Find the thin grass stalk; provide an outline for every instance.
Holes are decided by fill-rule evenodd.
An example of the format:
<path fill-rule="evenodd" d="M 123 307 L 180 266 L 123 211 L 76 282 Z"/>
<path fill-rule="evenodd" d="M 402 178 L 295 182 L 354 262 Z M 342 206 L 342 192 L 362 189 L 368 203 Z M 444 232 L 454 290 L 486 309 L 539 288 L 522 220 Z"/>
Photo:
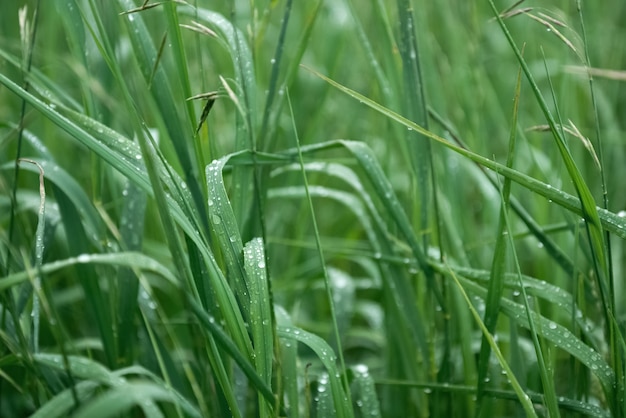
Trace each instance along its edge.
<path fill-rule="evenodd" d="M 506 228 L 509 247 L 511 248 L 512 257 L 516 268 L 522 294 L 530 328 L 531 335 L 538 363 L 542 386 L 545 393 L 544 400 L 548 410 L 548 416 L 554 418 L 560 417 L 557 399 L 552 375 L 546 365 L 543 354 L 542 348 L 538 340 L 534 322 L 530 314 L 530 308 L 527 297 L 525 287 L 522 281 L 522 275 L 513 240 L 513 232 L 508 217 L 508 198 L 510 194 L 511 180 L 506 178 L 501 193 L 501 198 L 503 202 L 503 208 L 501 212 L 502 218 L 501 220 L 502 228 L 498 231 L 501 236 Z M 515 150 L 518 111 L 521 85 L 521 68 L 518 72 L 513 114 L 509 146 L 509 150 L 507 158 L 507 167 L 512 167 Z"/>
<path fill-rule="evenodd" d="M 542 399 L 547 408 L 549 417 L 553 418 L 560 417 L 558 402 L 555 389 L 552 370 L 548 367 L 544 358 L 542 347 L 538 338 L 538 334 L 533 320 L 531 314 L 531 309 L 528 300 L 529 300 L 524 283 L 523 284 L 521 270 L 515 249 L 512 233 L 513 233 L 507 214 L 503 214 L 506 225 L 509 245 L 512 249 L 512 255 L 520 285 L 521 293 L 524 302 L 524 306 L 528 320 L 530 333 L 536 356 L 544 394 Z"/>
<path fill-rule="evenodd" d="M 350 390 L 350 386 L 348 381 L 346 364 L 344 358 L 342 344 L 334 304 L 334 300 L 324 254 L 320 238 L 320 234 L 309 188 L 302 151 L 289 95 L 287 90 L 287 102 L 291 115 L 299 162 L 301 169 L 302 179 L 306 194 L 306 198 L 314 232 L 316 247 L 324 279 L 327 301 L 328 301 L 332 325 L 337 347 L 337 355 L 339 359 L 342 372 L 342 380 L 350 411 L 352 411 L 352 404 Z M 339 404 L 335 407 L 342 409 Z"/>
<path fill-rule="evenodd" d="M 495 334 L 499 311 L 500 300 L 503 294 L 504 286 L 504 274 L 506 270 L 507 246 L 508 242 L 505 232 L 507 228 L 507 214 L 510 204 L 511 179 L 505 178 L 503 187 L 500 191 L 501 195 L 501 201 L 500 216 L 496 233 L 496 242 L 492 262 L 487 296 L 485 302 L 484 325 L 490 334 Z M 484 392 L 489 366 L 489 360 L 491 352 L 487 338 L 483 334 L 478 363 L 476 416 L 480 416 Z M 507 157 L 506 166 L 512 168 L 514 162 L 518 113 L 521 87 L 521 69 L 518 73 L 512 113 L 512 117 L 509 140 L 509 148 Z M 512 252 L 515 248 L 510 246 Z"/>
<path fill-rule="evenodd" d="M 509 378 L 512 387 L 516 394 L 519 401 L 525 412 L 527 417 L 537 417 L 531 399 L 523 390 L 498 347 L 492 336 L 486 328 L 480 317 L 456 275 L 450 268 L 449 270 L 450 276 L 456 284 L 464 299 L 471 313 L 483 334 L 487 339 L 497 359 Z"/>
<path fill-rule="evenodd" d="M 598 110 L 592 74 L 588 72 L 589 89 L 592 105 L 594 117 L 594 124 L 596 140 L 596 146 L 600 167 L 601 185 L 602 189 L 604 209 L 609 209 L 608 194 L 606 179 L 604 157 L 599 115 Z M 582 9 L 580 0 L 577 0 L 576 5 L 578 11 L 581 27 L 583 46 L 584 44 L 584 64 L 587 69 L 593 68 L 592 66 L 589 55 L 587 38 Z M 606 244 L 609 273 L 609 290 L 611 295 L 615 295 L 612 261 L 610 236 L 606 234 Z"/>
<path fill-rule="evenodd" d="M 18 183 L 19 179 L 19 161 L 21 157 L 21 151 L 23 140 L 24 124 L 26 112 L 26 101 L 22 100 L 20 111 L 17 140 L 16 155 L 14 162 L 14 180 L 11 195 L 12 202 L 11 207 L 9 223 L 8 240 L 5 271 L 3 275 L 8 275 L 11 269 L 12 259 L 10 251 L 10 245 L 13 241 L 13 237 L 15 225 L 15 209 Z M 26 6 L 22 9 L 24 15 L 20 23 L 23 27 L 24 35 L 28 38 L 21 41 L 27 46 L 27 50 L 23 53 L 26 63 L 22 62 L 22 71 L 24 80 L 22 88 L 28 92 L 30 85 L 27 75 L 31 72 L 33 54 L 38 24 L 38 20 L 40 4 L 40 0 L 37 0 L 34 13 L 32 32 L 27 29 L 29 29 Z M 13 303 L 9 299 L 9 307 Z"/>
<path fill-rule="evenodd" d="M 13 183 L 10 196 L 11 202 L 10 207 L 8 231 L 8 239 L 5 259 L 3 265 L 2 275 L 6 276 L 11 272 L 13 261 L 13 256 L 11 253 L 11 248 L 14 238 L 16 219 L 17 191 L 19 180 L 20 167 L 19 162 L 21 157 L 24 132 L 27 100 L 22 99 L 20 111 L 14 168 Z M 33 55 L 37 30 L 39 23 L 40 0 L 38 0 L 35 6 L 33 20 L 32 31 L 27 30 L 29 29 L 26 6 L 24 6 L 21 25 L 26 39 L 22 39 L 23 44 L 27 47 L 23 54 L 23 61 L 21 64 L 21 69 L 24 81 L 22 87 L 24 91 L 28 91 L 30 86 L 28 75 L 31 72 Z M 13 322 L 18 341 L 23 353 L 23 358 L 33 366 L 28 348 L 28 344 L 20 324 L 19 316 L 12 292 L 10 292 L 0 294 L 0 301 L 2 301 L 2 328 L 6 330 L 6 312 L 8 311 Z"/>
<path fill-rule="evenodd" d="M 368 38 L 366 31 L 362 22 L 357 16 L 357 11 L 353 0 L 348 0 L 347 2 L 356 25 L 357 35 L 362 46 L 366 54 L 380 88 L 384 101 L 389 108 L 396 108 L 396 95 L 394 95 L 392 88 L 375 54 L 371 43 Z M 386 23 L 384 19 L 384 15 L 381 15 L 381 19 Z"/>

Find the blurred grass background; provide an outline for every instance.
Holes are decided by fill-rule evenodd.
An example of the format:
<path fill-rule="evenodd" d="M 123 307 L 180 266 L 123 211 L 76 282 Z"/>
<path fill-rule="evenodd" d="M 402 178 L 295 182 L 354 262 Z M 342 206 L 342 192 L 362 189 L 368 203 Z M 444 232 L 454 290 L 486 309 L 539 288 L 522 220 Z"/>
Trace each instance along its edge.
<path fill-rule="evenodd" d="M 624 239 L 626 235 L 626 198 L 622 184 L 626 147 L 624 140 L 626 5 L 618 2 L 495 3 L 559 127 L 552 133 L 534 92 L 488 2 L 343 1 L 157 2 L 58 0 L 45 2 L 4 1 L 0 18 L 0 212 L 2 333 L 0 411 L 1 416 L 437 416 L 619 416 L 624 413 Z M 507 185 L 509 176 L 487 176 L 473 160 L 431 139 L 435 136 L 464 148 L 526 176 Z M 598 216 L 567 205 L 587 187 L 601 211 Z M 41 213 L 37 166 L 24 162 L 16 169 L 17 156 L 41 163 L 46 190 L 45 213 Z M 573 177 L 566 157 L 556 144 L 563 137 L 583 182 Z M 610 232 L 594 247 L 592 229 L 596 222 Z M 593 68 L 593 96 L 586 69 Z M 416 123 L 398 122 L 397 113 Z"/>

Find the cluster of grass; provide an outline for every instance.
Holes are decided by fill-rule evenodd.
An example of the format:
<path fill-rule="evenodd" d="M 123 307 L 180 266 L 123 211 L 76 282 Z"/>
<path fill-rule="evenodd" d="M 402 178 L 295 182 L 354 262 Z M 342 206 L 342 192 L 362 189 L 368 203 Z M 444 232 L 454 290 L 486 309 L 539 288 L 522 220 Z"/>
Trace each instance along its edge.
<path fill-rule="evenodd" d="M 231 1 L 35 0 L 3 4 L 0 24 L 0 416 L 75 417 L 307 417 L 624 416 L 626 351 L 625 263 L 626 201 L 621 178 L 626 177 L 623 69 L 626 4 L 616 0 L 603 2 L 559 1 L 544 9 L 534 2 L 374 0 L 370 1 Z"/>

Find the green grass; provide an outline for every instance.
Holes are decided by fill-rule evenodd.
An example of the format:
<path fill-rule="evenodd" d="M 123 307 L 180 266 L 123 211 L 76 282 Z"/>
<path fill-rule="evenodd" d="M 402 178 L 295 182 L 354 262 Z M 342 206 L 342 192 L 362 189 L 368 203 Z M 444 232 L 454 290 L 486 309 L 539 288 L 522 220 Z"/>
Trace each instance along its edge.
<path fill-rule="evenodd" d="M 531 0 L 513 6 L 499 2 L 328 1 L 188 2 L 63 0 L 34 2 L 4 4 L 0 24 L 0 416 L 75 417 L 476 417 L 505 416 L 622 417 L 626 412 L 626 279 L 626 230 L 624 88 L 626 7 L 620 2 L 555 2 L 547 7 Z"/>

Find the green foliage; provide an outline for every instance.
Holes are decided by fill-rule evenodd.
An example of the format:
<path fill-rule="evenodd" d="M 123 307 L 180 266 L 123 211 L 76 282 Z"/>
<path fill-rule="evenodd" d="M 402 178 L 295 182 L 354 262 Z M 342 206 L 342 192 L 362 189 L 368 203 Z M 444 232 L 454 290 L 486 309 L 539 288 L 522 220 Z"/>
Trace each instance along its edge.
<path fill-rule="evenodd" d="M 0 20 L 0 416 L 73 417 L 352 417 L 625 416 L 626 321 L 625 286 L 626 199 L 621 184 L 625 156 L 622 84 L 626 60 L 620 49 L 626 7 L 619 2 L 558 2 L 542 9 L 529 0 L 505 10 L 492 2 L 336 1 L 219 1 L 215 2 L 54 0 L 46 2 L 8 2 Z"/>

